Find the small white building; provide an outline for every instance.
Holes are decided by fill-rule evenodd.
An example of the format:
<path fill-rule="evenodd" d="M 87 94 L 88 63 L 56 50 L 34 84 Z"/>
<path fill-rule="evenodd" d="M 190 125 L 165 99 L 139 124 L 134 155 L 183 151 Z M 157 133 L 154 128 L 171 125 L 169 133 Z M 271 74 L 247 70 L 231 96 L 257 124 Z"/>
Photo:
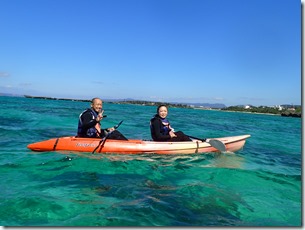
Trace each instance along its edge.
<path fill-rule="evenodd" d="M 284 109 L 281 105 L 275 105 L 277 106 L 273 106 L 280 111 Z"/>
<path fill-rule="evenodd" d="M 249 105 L 245 105 L 244 108 L 246 109 L 250 109 L 252 107 Z"/>

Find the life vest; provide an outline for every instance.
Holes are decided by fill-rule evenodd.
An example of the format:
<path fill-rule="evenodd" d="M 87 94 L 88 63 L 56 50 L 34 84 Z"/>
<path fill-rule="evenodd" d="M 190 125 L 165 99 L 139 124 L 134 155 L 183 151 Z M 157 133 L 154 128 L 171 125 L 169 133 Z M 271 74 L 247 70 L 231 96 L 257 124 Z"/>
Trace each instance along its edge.
<path fill-rule="evenodd" d="M 152 136 L 154 136 L 154 131 L 152 125 L 152 121 L 156 119 L 158 119 L 160 122 L 161 128 L 160 126 L 161 134 L 164 135 L 169 135 L 169 132 L 172 131 L 174 132 L 174 130 L 170 125 L 169 121 L 165 118 L 163 119 L 158 115 L 156 114 L 150 121 L 150 127 Z"/>
<path fill-rule="evenodd" d="M 84 113 L 89 111 L 91 113 L 93 121 L 94 120 L 96 119 L 98 115 L 93 109 L 89 108 L 81 113 L 79 117 L 78 128 L 78 136 L 82 136 L 84 135 L 88 137 L 99 137 L 99 135 L 101 132 L 101 126 L 99 122 L 93 127 L 90 128 L 86 130 L 82 128 L 82 123 L 81 117 Z"/>

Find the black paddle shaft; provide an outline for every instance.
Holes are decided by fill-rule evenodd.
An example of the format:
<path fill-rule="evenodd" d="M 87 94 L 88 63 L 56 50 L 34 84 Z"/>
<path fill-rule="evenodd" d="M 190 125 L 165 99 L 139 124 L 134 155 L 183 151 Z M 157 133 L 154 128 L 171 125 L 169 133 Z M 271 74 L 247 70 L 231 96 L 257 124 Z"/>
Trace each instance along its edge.
<path fill-rule="evenodd" d="M 97 146 L 93 151 L 92 153 L 93 155 L 95 151 L 101 146 L 101 148 L 104 146 L 105 142 L 111 133 L 115 130 L 122 124 L 123 120 L 122 121 L 118 123 L 118 124 L 114 126 L 114 130 L 110 132 L 108 132 L 106 136 L 103 138 L 101 140 Z"/>
<path fill-rule="evenodd" d="M 219 140 L 213 139 L 210 140 L 204 139 L 199 138 L 187 135 L 189 137 L 193 139 L 201 140 L 201 141 L 209 143 L 211 146 L 215 148 L 221 152 L 225 152 L 226 151 L 226 147 L 224 143 Z"/>
<path fill-rule="evenodd" d="M 195 137 L 188 135 L 187 136 L 193 139 L 196 139 L 202 141 L 202 142 L 206 142 L 206 139 L 204 137 L 203 139 L 201 138 Z"/>

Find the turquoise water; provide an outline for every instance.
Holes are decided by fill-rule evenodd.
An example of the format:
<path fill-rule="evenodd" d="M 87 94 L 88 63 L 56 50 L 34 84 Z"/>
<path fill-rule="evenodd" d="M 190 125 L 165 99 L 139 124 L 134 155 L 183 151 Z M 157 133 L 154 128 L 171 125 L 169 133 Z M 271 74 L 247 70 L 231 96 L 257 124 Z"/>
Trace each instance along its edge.
<path fill-rule="evenodd" d="M 79 113 L 90 105 L 86 102 L 63 101 L 10 97 L 0 97 L 0 146 L 0 177 L 2 182 L 0 192 L 0 225 L 5 226 L 301 226 L 302 179 L 301 172 L 302 159 L 301 154 L 301 119 L 268 115 L 171 108 L 169 118 L 174 128 L 190 135 L 204 138 L 251 134 L 243 149 L 233 154 L 222 154 L 172 155 L 123 155 L 111 154 L 105 155 L 86 153 L 32 152 L 25 147 L 30 143 L 55 137 L 75 135 Z M 156 107 L 135 105 L 123 105 L 104 103 L 104 110 L 108 117 L 103 120 L 103 127 L 113 126 L 124 119 L 119 129 L 127 138 L 138 139 L 150 139 L 149 121 L 155 111 Z"/>

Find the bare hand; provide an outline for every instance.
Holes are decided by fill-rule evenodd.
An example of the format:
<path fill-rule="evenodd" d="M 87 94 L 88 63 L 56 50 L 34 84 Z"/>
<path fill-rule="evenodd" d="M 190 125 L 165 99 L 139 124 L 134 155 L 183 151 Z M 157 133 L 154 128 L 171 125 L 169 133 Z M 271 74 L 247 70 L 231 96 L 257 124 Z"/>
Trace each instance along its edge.
<path fill-rule="evenodd" d="M 176 137 L 177 137 L 175 133 L 172 131 L 170 131 L 169 134 L 171 138 Z"/>
<path fill-rule="evenodd" d="M 103 109 L 98 115 L 96 119 L 97 122 L 101 121 L 103 118 L 103 111 L 104 113 Z"/>
<path fill-rule="evenodd" d="M 114 127 L 110 127 L 112 128 L 108 128 L 109 132 L 111 132 L 115 130 Z"/>

